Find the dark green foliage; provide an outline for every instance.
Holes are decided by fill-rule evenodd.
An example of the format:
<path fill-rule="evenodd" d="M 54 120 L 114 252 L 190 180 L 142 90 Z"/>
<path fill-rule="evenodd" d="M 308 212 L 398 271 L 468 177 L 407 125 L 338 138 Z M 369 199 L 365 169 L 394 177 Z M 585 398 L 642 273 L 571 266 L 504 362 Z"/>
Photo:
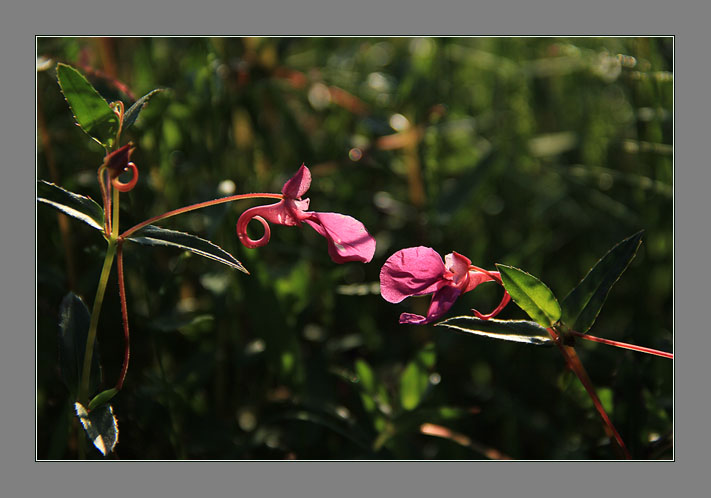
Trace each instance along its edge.
<path fill-rule="evenodd" d="M 123 100 L 128 111 L 137 97 L 123 95 L 123 84 L 139 97 L 161 87 L 171 90 L 153 97 L 121 139 L 137 145 L 131 158 L 140 171 L 138 185 L 121 198 L 121 231 L 162 212 L 235 193 L 277 192 L 304 161 L 314 176 L 308 195 L 316 210 L 339 212 L 358 218 L 378 240 L 372 263 L 333 264 L 323 238 L 310 229 L 274 225 L 268 246 L 244 249 L 234 232 L 238 216 L 257 201 L 224 204 L 161 221 L 161 228 L 192 233 L 212 242 L 244 264 L 250 276 L 175 247 L 145 247 L 126 242 L 124 260 L 132 349 L 126 382 L 109 406 L 120 420 L 121 437 L 113 452 L 119 459 L 477 459 L 500 454 L 523 459 L 606 459 L 615 457 L 591 403 L 567 372 L 558 350 L 494 340 L 440 327 L 398 325 L 400 312 L 426 313 L 429 298 L 412 298 L 393 306 L 378 295 L 378 274 L 386 258 L 399 249 L 425 244 L 442 254 L 457 251 L 488 270 L 498 263 L 523 269 L 541 280 L 562 298 L 615 243 L 644 228 L 643 244 L 608 296 L 590 332 L 597 336 L 673 351 L 672 299 L 673 197 L 673 49 L 671 38 L 434 38 L 261 38 L 38 38 L 37 54 L 78 67 L 106 101 Z M 54 209 L 37 207 L 37 448 L 39 458 L 76 458 L 74 435 L 66 438 L 68 395 L 58 371 L 56 330 L 60 304 L 68 289 L 90 301 L 94 296 L 106 244 L 96 232 L 72 217 L 63 232 Z M 578 353 L 634 458 L 672 458 L 673 361 L 579 340 Z M 38 177 L 78 194 L 101 199 L 95 176 L 106 152 L 76 127 L 53 70 L 38 73 Z M 123 334 L 115 273 L 111 274 L 97 331 L 106 387 L 115 384 L 123 361 Z M 502 289 L 489 283 L 459 298 L 445 319 L 495 307 Z M 421 433 L 423 424 L 435 424 L 467 437 L 471 442 Z M 497 319 L 529 319 L 521 309 L 511 303 Z M 93 208 L 89 218 L 103 225 L 102 215 Z M 261 237 L 258 222 L 249 231 Z"/>
<path fill-rule="evenodd" d="M 86 347 L 86 343 L 90 322 L 90 312 L 80 297 L 70 292 L 63 299 L 60 306 L 58 343 L 59 363 L 61 378 L 70 392 L 76 395 L 82 370 Z M 89 387 L 92 393 L 96 391 L 101 381 L 101 370 L 97 348 L 95 343 L 94 353 L 92 357 Z"/>

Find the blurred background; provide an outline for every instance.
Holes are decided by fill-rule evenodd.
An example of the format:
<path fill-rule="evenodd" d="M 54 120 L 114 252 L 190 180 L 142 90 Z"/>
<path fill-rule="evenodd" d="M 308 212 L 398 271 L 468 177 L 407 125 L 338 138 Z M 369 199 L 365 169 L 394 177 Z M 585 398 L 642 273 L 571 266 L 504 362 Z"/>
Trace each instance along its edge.
<path fill-rule="evenodd" d="M 126 245 L 125 268 L 132 342 L 131 363 L 123 390 L 112 402 L 121 434 L 113 459 L 616 459 L 593 404 L 556 349 L 496 341 L 437 327 L 398 325 L 400 312 L 426 313 L 429 296 L 390 305 L 379 296 L 378 275 L 383 262 L 398 249 L 419 245 L 466 255 L 476 265 L 493 270 L 495 262 L 517 266 L 541 278 L 561 300 L 612 245 L 642 229 L 646 231 L 638 255 L 611 292 L 590 334 L 669 351 L 673 349 L 673 38 L 37 38 L 37 176 L 99 201 L 96 173 L 104 151 L 76 126 L 56 81 L 55 64 L 62 61 L 80 70 L 108 101 L 122 100 L 127 106 L 156 87 L 168 89 L 153 97 L 125 138 L 138 146 L 132 157 L 141 172 L 137 188 L 122 197 L 121 229 L 165 211 L 234 193 L 277 192 L 303 162 L 312 170 L 311 210 L 345 213 L 361 220 L 378 241 L 372 263 L 335 265 L 327 255 L 325 240 L 310 229 L 274 226 L 268 246 L 246 250 L 234 234 L 238 215 L 256 202 L 221 205 L 166 220 L 160 226 L 191 232 L 215 242 L 243 262 L 251 276 L 177 250 Z M 37 209 L 37 452 L 39 459 L 76 458 L 76 433 L 71 430 L 72 401 L 57 372 L 58 307 L 70 289 L 92 305 L 106 244 L 95 230 L 40 204 Z M 584 341 L 578 351 L 617 429 L 636 459 L 668 459 L 673 457 L 673 361 Z M 105 388 L 114 385 L 123 359 L 123 337 L 115 271 L 104 299 L 98 334 Z M 492 309 L 500 301 L 500 288 L 485 285 L 459 299 L 448 316 Z M 526 315 L 512 303 L 498 318 L 523 319 Z M 256 239 L 262 230 L 255 222 L 249 232 Z"/>

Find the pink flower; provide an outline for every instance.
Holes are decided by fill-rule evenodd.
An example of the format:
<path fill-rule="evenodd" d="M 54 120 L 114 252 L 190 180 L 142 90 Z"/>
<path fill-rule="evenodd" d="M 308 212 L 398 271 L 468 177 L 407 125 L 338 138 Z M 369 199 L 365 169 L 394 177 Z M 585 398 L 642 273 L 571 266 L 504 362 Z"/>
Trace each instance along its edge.
<path fill-rule="evenodd" d="M 434 294 L 426 317 L 409 313 L 401 313 L 400 323 L 419 324 L 429 323 L 438 319 L 448 311 L 460 295 L 472 290 L 483 282 L 494 281 L 502 285 L 500 272 L 490 272 L 471 265 L 471 261 L 463 255 L 453 252 L 445 256 L 444 262 L 439 254 L 431 248 L 420 246 L 400 250 L 389 257 L 381 269 L 380 276 L 381 295 L 387 302 L 398 303 L 411 296 Z M 484 316 L 476 310 L 472 310 L 478 318 L 487 319 L 494 317 L 510 302 L 510 295 L 506 291 L 497 309 Z"/>
<path fill-rule="evenodd" d="M 327 239 L 329 255 L 335 263 L 344 263 L 349 261 L 370 262 L 375 250 L 375 240 L 367 231 L 361 222 L 349 216 L 336 213 L 324 213 L 308 211 L 309 199 L 301 199 L 311 185 L 311 173 L 303 163 L 297 173 L 285 183 L 282 189 L 283 200 L 275 204 L 251 208 L 244 212 L 238 220 L 236 229 L 240 241 L 248 248 L 260 247 L 268 243 L 270 236 L 269 222 L 289 226 L 300 226 L 304 222 L 313 228 L 321 235 Z M 264 235 L 258 240 L 250 239 L 247 233 L 247 225 L 254 218 L 264 226 Z"/>

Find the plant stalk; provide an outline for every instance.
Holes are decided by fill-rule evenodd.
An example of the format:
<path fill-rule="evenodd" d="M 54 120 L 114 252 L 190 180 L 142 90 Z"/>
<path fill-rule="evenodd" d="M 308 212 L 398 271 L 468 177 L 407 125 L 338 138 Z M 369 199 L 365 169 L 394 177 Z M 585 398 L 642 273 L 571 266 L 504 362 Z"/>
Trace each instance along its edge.
<path fill-rule="evenodd" d="M 124 358 L 121 372 L 115 388 L 121 391 L 127 372 L 130 355 L 130 346 L 129 327 L 127 309 L 123 267 L 123 246 L 122 241 L 119 241 L 117 251 L 117 264 L 119 291 L 119 295 L 121 304 L 121 309 L 124 332 Z"/>
<path fill-rule="evenodd" d="M 154 222 L 174 216 L 210 206 L 216 205 L 239 200 L 265 198 L 282 200 L 283 194 L 261 193 L 252 193 L 250 194 L 239 194 L 235 195 L 203 202 L 183 207 L 155 216 L 136 225 L 123 232 L 119 237 L 123 239 L 128 237 L 140 229 Z"/>
<path fill-rule="evenodd" d="M 111 268 L 116 251 L 116 241 L 110 239 L 105 257 L 92 310 L 83 363 L 82 373 L 80 379 L 80 384 L 78 394 L 78 402 L 84 406 L 88 406 L 89 386 L 90 375 L 94 346 L 97 330 L 99 316 Z"/>
<path fill-rule="evenodd" d="M 616 445 L 626 460 L 632 458 L 623 441 L 606 412 L 582 363 L 573 347 L 564 345 L 556 330 L 552 327 L 547 329 L 556 345 L 560 350 L 567 364 L 576 375 L 583 385 L 587 392 L 604 423 L 604 428 L 607 435 Z"/>
<path fill-rule="evenodd" d="M 670 359 L 674 358 L 674 354 L 646 347 L 605 339 L 574 331 L 569 331 L 570 335 L 595 342 L 635 351 L 654 355 Z"/>

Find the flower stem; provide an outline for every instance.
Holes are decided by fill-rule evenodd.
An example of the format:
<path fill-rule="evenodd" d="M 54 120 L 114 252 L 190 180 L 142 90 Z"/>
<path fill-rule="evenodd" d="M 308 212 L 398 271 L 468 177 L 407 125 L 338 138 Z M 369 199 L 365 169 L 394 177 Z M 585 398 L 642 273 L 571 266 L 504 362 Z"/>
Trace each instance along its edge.
<path fill-rule="evenodd" d="M 111 239 L 115 241 L 118 237 L 119 223 L 119 204 L 120 194 L 119 190 L 114 188 L 113 191 L 113 207 L 112 205 L 113 213 L 113 218 L 111 234 Z"/>
<path fill-rule="evenodd" d="M 176 209 L 151 218 L 134 226 L 123 232 L 120 236 L 121 239 L 128 237 L 140 229 L 154 222 L 174 216 L 210 206 L 216 205 L 239 200 L 265 198 L 282 200 L 283 194 L 261 193 L 252 193 L 250 194 L 239 194 L 235 195 L 203 202 Z"/>
<path fill-rule="evenodd" d="M 116 390 L 121 390 L 127 373 L 130 355 L 130 348 L 129 327 L 127 310 L 126 297 L 123 268 L 123 242 L 119 240 L 117 250 L 117 266 L 118 276 L 119 294 L 121 305 L 121 309 L 124 332 L 124 359 L 120 375 L 116 385 Z"/>
<path fill-rule="evenodd" d="M 113 260 L 116 253 L 116 241 L 110 240 L 105 257 L 91 314 L 89 330 L 87 338 L 79 389 L 78 394 L 78 402 L 86 407 L 88 404 L 90 373 L 100 311 L 104 296 Z"/>
<path fill-rule="evenodd" d="M 674 357 L 673 353 L 670 353 L 654 349 L 606 339 L 600 338 L 574 331 L 569 331 L 570 334 L 584 339 L 618 347 L 635 351 L 654 355 L 666 358 L 673 359 Z"/>
<path fill-rule="evenodd" d="M 631 459 L 631 456 L 624 443 L 624 442 L 612 423 L 603 406 L 586 371 L 575 350 L 572 346 L 566 346 L 562 341 L 556 330 L 552 327 L 547 329 L 556 345 L 560 350 L 567 364 L 576 375 L 583 385 L 587 392 L 604 423 L 604 428 L 606 433 L 611 440 L 615 442 L 618 448 L 625 459 Z"/>

